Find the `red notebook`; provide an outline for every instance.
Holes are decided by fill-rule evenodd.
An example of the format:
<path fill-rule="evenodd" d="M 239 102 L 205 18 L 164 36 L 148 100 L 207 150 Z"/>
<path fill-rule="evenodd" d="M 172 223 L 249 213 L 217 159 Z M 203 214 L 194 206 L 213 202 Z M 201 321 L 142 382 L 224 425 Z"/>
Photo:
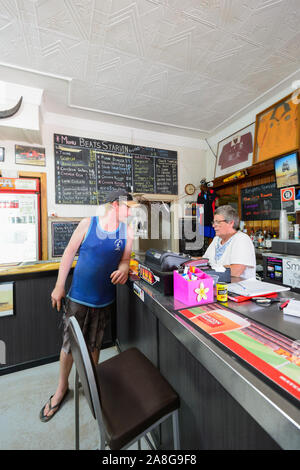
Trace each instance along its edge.
<path fill-rule="evenodd" d="M 241 302 L 249 300 L 252 298 L 259 297 L 277 297 L 278 292 L 277 294 L 276 292 L 263 295 L 264 296 L 244 296 L 230 292 L 228 290 L 228 299 L 229 299 L 235 302 Z"/>

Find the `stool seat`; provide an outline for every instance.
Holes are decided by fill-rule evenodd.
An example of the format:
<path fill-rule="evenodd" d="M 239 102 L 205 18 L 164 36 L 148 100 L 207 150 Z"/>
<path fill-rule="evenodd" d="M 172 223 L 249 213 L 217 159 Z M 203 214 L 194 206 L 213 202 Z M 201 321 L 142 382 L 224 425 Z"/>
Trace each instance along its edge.
<path fill-rule="evenodd" d="M 120 449 L 161 418 L 179 408 L 179 398 L 177 394 L 152 363 L 136 348 L 131 348 L 112 358 L 101 363 L 96 366 L 96 374 L 99 390 L 103 419 L 105 423 L 107 443 L 112 450 Z"/>
<path fill-rule="evenodd" d="M 86 344 L 78 322 L 75 317 L 70 316 L 68 328 L 72 354 L 76 367 L 74 392 L 75 402 L 75 449 L 79 449 L 80 434 L 79 425 L 79 393 L 78 384 L 80 379 L 85 397 L 88 403 L 93 418 L 97 421 L 99 432 L 99 449 L 104 451 L 107 446 L 112 450 L 117 450 L 129 448 L 138 441 L 138 448 L 141 449 L 141 440 L 144 435 L 147 440 L 147 434 L 166 420 L 172 419 L 174 450 L 180 450 L 179 421 L 178 417 L 179 403 L 179 397 L 172 387 L 155 366 L 136 348 L 131 348 L 99 364 L 95 365 Z M 149 439 L 148 444 L 152 447 Z"/>

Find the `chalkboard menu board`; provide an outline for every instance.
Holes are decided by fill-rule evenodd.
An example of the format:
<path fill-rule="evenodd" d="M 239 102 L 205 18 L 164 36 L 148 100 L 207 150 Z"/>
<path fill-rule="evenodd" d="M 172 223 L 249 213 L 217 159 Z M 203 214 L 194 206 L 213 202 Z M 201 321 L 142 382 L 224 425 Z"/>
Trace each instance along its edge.
<path fill-rule="evenodd" d="M 178 194 L 177 152 L 167 150 L 129 145 L 58 134 L 54 134 L 55 171 L 56 189 L 56 204 L 71 204 L 94 205 L 104 202 L 108 192 L 114 189 L 125 189 L 129 192 L 159 194 Z"/>
<path fill-rule="evenodd" d="M 80 221 L 76 221 L 72 220 L 73 221 L 60 220 L 62 221 L 51 221 L 51 254 L 53 258 L 61 257 L 74 231 L 78 225 Z"/>
<path fill-rule="evenodd" d="M 137 157 L 133 157 L 133 172 L 134 192 L 151 193 L 156 193 L 155 186 L 155 180 L 154 171 L 153 158 L 148 156 L 141 156 Z"/>
<path fill-rule="evenodd" d="M 280 209 L 281 207 L 280 190 L 276 188 L 276 182 L 268 183 L 257 186 L 245 188 L 241 190 L 241 197 L 242 219 L 243 221 L 264 220 L 270 220 L 279 219 Z"/>

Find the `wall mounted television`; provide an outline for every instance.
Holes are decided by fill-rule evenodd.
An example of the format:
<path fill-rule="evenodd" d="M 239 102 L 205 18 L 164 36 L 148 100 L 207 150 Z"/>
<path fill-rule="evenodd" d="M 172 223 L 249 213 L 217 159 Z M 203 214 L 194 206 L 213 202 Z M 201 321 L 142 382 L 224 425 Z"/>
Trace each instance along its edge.
<path fill-rule="evenodd" d="M 281 188 L 289 186 L 294 186 L 299 185 L 299 169 L 298 156 L 297 152 L 293 152 L 279 157 L 274 160 L 274 166 L 276 181 L 277 188 Z"/>

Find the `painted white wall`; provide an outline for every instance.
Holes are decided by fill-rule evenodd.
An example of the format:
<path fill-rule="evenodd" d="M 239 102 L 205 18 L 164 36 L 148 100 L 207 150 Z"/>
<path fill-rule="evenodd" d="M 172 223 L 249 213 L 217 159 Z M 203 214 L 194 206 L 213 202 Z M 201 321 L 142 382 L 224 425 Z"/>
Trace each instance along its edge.
<path fill-rule="evenodd" d="M 132 127 L 119 126 L 108 124 L 98 121 L 74 118 L 69 119 L 65 116 L 49 113 L 44 116 L 43 136 L 43 140 L 46 151 L 48 183 L 48 213 L 55 213 L 60 217 L 90 216 L 95 214 L 95 206 L 83 206 L 55 204 L 55 183 L 54 160 L 53 134 L 57 133 L 84 137 L 93 139 L 104 140 L 128 144 L 153 147 L 178 151 L 178 163 L 179 197 L 184 194 L 184 186 L 188 181 L 198 186 L 200 179 L 206 174 L 206 156 L 207 150 L 202 140 L 185 137 L 179 137 L 165 133 L 156 132 L 139 129 Z"/>
<path fill-rule="evenodd" d="M 47 195 L 48 215 L 54 214 L 59 217 L 85 217 L 95 215 L 97 210 L 97 206 L 83 205 L 67 205 L 55 203 L 55 195 L 54 146 L 53 142 L 55 133 L 79 136 L 94 139 L 111 141 L 121 143 L 175 150 L 178 154 L 178 199 L 181 207 L 185 201 L 196 201 L 197 193 L 189 197 L 185 195 L 184 188 L 187 183 L 192 183 L 198 187 L 201 179 L 206 176 L 209 165 L 207 161 L 207 145 L 201 138 L 186 137 L 127 126 L 115 125 L 98 120 L 88 120 L 66 115 L 44 112 L 43 117 L 42 132 L 42 145 L 46 151 L 46 166 L 20 165 L 15 163 L 15 143 L 28 145 L 28 141 L 25 136 L 23 141 L 7 140 L 0 140 L 0 146 L 5 147 L 5 161 L 0 164 L 0 169 L 10 173 L 6 176 L 16 177 L 18 171 L 47 172 Z"/>
<path fill-rule="evenodd" d="M 0 120 L 0 136 L 2 139 L 8 138 L 11 133 L 11 129 L 16 130 L 16 134 L 16 135 L 20 135 L 17 131 L 21 129 L 28 131 L 34 131 L 34 134 L 38 136 L 38 133 L 40 129 L 40 115 L 39 110 L 42 100 L 43 94 L 43 90 L 41 89 L 0 81 L 0 110 L 6 110 L 15 106 L 21 97 L 23 97 L 20 112 L 9 118 Z"/>
<path fill-rule="evenodd" d="M 93 215 L 95 211 L 95 206 L 59 205 L 55 204 L 55 183 L 53 137 L 54 133 L 58 133 L 130 144 L 163 148 L 178 151 L 178 159 L 179 199 L 181 205 L 185 202 L 195 200 L 196 196 L 185 196 L 184 189 L 185 184 L 190 183 L 199 186 L 200 179 L 205 177 L 209 180 L 214 178 L 215 158 L 213 151 L 216 155 L 218 142 L 255 121 L 255 115 L 293 91 L 290 87 L 268 99 L 264 102 L 229 125 L 216 132 L 207 139 L 209 146 L 204 139 L 189 137 L 177 136 L 172 133 L 154 131 L 130 126 L 113 124 L 100 120 L 97 115 L 95 119 L 86 119 L 44 111 L 42 127 L 42 145 L 46 150 L 46 167 L 15 164 L 15 144 L 27 144 L 32 141 L 27 138 L 26 130 L 23 129 L 24 140 L 14 140 L 12 134 L 9 140 L 0 140 L 0 146 L 5 147 L 5 161 L 0 164 L 0 168 L 15 172 L 19 170 L 30 171 L 43 171 L 47 173 L 48 204 L 48 213 L 55 213 L 60 217 L 80 217 Z M 30 111 L 28 110 L 27 119 L 30 119 Z"/>

